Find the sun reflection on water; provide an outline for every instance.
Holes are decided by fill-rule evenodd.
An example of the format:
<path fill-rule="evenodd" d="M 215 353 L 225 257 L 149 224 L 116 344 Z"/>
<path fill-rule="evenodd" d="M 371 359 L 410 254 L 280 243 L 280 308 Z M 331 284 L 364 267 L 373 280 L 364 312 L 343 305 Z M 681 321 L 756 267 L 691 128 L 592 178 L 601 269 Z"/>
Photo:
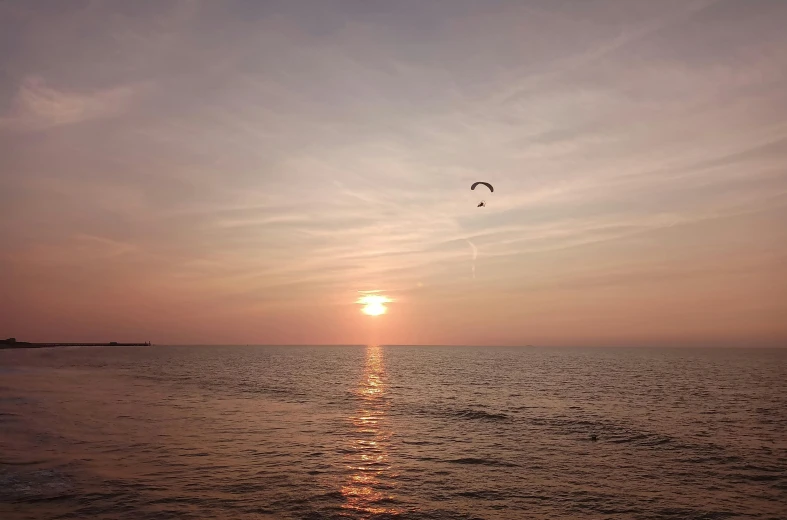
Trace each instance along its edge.
<path fill-rule="evenodd" d="M 388 454 L 388 445 L 392 433 L 387 427 L 387 402 L 385 394 L 384 373 L 382 350 L 380 346 L 368 346 L 366 352 L 366 363 L 363 377 L 354 393 L 359 398 L 360 406 L 350 420 L 354 427 L 355 438 L 352 442 L 350 453 L 347 457 L 347 467 L 351 473 L 349 480 L 340 491 L 346 500 L 343 507 L 360 513 L 397 515 L 401 512 L 390 505 L 395 500 L 391 492 L 394 488 Z"/>

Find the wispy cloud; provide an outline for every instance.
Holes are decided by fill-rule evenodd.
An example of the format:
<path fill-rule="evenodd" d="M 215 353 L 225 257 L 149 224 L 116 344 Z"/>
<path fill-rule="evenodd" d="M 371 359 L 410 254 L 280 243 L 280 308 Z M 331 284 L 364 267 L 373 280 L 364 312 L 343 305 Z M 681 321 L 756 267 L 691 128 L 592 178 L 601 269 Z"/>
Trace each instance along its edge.
<path fill-rule="evenodd" d="M 0 119 L 0 129 L 10 131 L 32 131 L 73 124 L 120 115 L 128 109 L 135 95 L 141 92 L 143 85 L 123 86 L 89 92 L 59 90 L 49 86 L 42 77 L 28 77 L 21 84 L 13 100 L 8 114 Z"/>

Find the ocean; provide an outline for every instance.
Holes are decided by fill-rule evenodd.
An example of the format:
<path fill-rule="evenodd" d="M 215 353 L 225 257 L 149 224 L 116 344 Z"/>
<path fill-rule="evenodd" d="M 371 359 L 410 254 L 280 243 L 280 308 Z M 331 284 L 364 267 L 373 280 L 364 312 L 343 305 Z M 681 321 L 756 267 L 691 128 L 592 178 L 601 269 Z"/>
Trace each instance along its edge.
<path fill-rule="evenodd" d="M 365 346 L 281 346 L 172 346 L 0 350 L 0 517 L 4 519 L 355 519 L 783 519 L 787 518 L 787 349 L 520 348 Z"/>

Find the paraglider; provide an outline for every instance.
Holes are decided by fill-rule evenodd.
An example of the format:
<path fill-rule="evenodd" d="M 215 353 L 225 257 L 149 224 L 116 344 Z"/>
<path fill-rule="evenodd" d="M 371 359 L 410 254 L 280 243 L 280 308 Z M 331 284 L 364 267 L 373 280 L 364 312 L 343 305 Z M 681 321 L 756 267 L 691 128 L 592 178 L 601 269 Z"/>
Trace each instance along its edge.
<path fill-rule="evenodd" d="M 493 186 L 489 183 L 481 181 L 478 181 L 473 184 L 472 183 L 471 190 L 475 190 L 476 187 L 480 184 L 487 186 L 491 192 L 495 192 Z"/>
<path fill-rule="evenodd" d="M 494 190 L 493 186 L 489 183 L 481 181 L 476 182 L 471 185 L 471 190 L 475 190 L 475 188 L 479 185 L 483 185 L 489 188 L 490 192 L 494 192 Z M 485 201 L 483 200 L 476 206 L 479 207 L 485 207 Z"/>

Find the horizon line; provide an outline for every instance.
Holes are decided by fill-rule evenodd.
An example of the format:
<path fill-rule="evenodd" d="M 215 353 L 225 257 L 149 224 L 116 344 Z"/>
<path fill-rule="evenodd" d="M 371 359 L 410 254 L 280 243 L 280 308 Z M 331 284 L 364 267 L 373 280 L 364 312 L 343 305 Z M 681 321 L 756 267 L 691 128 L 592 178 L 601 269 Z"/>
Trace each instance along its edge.
<path fill-rule="evenodd" d="M 787 348 L 787 344 L 781 345 L 718 345 L 714 344 L 696 345 L 608 345 L 601 344 L 583 345 L 547 345 L 525 344 L 520 345 L 488 344 L 484 345 L 472 344 L 386 344 L 340 343 L 206 343 L 199 344 L 190 343 L 153 343 L 149 346 L 158 347 L 279 347 L 368 347 L 372 346 L 383 347 L 456 347 L 493 348 L 647 348 L 651 349 L 670 348 L 678 349 L 687 348 L 720 348 L 733 349 L 737 348 L 746 349 L 756 348 L 769 349 L 776 349 Z"/>

